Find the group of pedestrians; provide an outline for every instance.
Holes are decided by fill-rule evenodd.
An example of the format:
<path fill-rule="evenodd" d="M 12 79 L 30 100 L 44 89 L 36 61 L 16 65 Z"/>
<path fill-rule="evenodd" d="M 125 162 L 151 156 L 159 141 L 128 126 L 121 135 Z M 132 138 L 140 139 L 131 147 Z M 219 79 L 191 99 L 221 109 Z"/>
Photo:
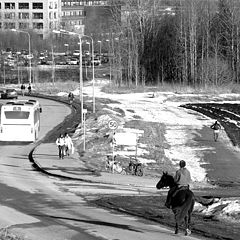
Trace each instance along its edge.
<path fill-rule="evenodd" d="M 64 156 L 69 156 L 71 151 L 72 155 L 74 152 L 74 148 L 73 143 L 71 137 L 67 134 L 69 133 L 64 133 L 66 134 L 60 134 L 56 141 L 56 145 L 58 146 L 59 159 L 64 159 Z"/>
<path fill-rule="evenodd" d="M 26 87 L 25 86 L 23 83 L 21 86 L 21 90 L 22 96 L 24 96 Z M 28 94 L 31 94 L 32 88 L 30 82 L 29 85 L 27 89 L 28 89 Z"/>

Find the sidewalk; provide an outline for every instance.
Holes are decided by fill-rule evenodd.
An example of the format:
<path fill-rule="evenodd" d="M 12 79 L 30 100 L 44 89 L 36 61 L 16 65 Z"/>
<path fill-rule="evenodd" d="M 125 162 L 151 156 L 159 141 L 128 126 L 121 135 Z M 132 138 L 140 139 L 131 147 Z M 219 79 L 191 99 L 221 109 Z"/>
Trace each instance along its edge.
<path fill-rule="evenodd" d="M 52 176 L 68 178 L 68 179 L 77 180 L 96 183 L 113 184 L 118 185 L 129 186 L 139 188 L 146 191 L 152 192 L 156 192 L 156 184 L 160 179 L 156 178 L 141 177 L 129 175 L 114 174 L 106 172 L 100 172 L 100 176 L 94 172 L 86 168 L 80 158 L 77 152 L 69 156 L 67 156 L 63 159 L 59 159 L 58 155 L 58 151 L 55 143 L 50 143 L 46 144 L 41 144 L 34 149 L 33 156 L 33 160 L 42 171 Z"/>

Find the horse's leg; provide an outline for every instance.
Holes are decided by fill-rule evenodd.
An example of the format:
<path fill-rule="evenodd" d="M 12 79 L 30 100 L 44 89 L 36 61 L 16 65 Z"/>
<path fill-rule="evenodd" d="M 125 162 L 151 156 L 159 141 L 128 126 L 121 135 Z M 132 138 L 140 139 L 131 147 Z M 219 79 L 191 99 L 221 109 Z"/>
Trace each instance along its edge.
<path fill-rule="evenodd" d="M 177 220 L 175 226 L 175 234 L 179 234 L 178 233 L 179 230 Z"/>
<path fill-rule="evenodd" d="M 185 235 L 187 236 L 191 234 L 191 230 L 189 229 L 191 218 L 191 212 L 190 209 L 184 219 L 185 221 Z"/>

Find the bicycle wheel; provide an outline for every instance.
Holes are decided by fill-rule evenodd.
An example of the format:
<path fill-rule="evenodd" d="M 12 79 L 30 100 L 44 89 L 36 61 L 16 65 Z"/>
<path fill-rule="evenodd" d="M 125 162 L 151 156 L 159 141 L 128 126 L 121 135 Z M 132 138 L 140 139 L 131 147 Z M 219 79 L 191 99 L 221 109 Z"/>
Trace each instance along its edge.
<path fill-rule="evenodd" d="M 143 171 L 142 167 L 138 167 L 136 170 L 136 175 L 139 176 L 143 176 Z"/>

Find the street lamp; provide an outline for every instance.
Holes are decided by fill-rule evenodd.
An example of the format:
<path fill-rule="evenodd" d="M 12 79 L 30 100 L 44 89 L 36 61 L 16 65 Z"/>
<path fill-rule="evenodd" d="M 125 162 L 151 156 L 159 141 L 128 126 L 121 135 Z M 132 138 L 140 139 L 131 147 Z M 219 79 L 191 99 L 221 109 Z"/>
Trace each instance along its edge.
<path fill-rule="evenodd" d="M 79 75 L 80 93 L 81 111 L 81 123 L 83 123 L 83 87 L 82 64 L 82 37 L 87 37 L 91 39 L 92 43 L 92 57 L 94 53 L 94 51 L 93 38 L 87 35 L 77 33 L 64 30 L 53 30 L 53 33 L 57 33 L 58 34 L 60 33 L 68 35 L 73 35 L 78 36 L 79 40 Z M 95 113 L 95 95 L 94 90 L 95 86 L 95 78 L 94 67 L 94 63 L 93 66 L 93 113 Z"/>
<path fill-rule="evenodd" d="M 83 122 L 83 126 L 84 124 L 83 129 L 84 127 L 83 131 L 84 135 L 83 133 L 84 140 L 83 138 L 83 151 L 85 151 L 86 147 L 86 139 L 85 141 L 86 137 L 86 124 L 85 126 L 86 119 L 87 109 L 83 109 L 83 119 L 84 117 Z"/>
<path fill-rule="evenodd" d="M 31 43 L 30 34 L 28 32 L 16 29 L 11 29 L 11 31 L 16 32 L 18 32 L 23 33 L 28 35 L 29 43 L 29 58 L 28 56 L 29 60 L 29 84 L 31 84 L 31 56 L 32 58 L 31 53 Z"/>
<path fill-rule="evenodd" d="M 82 35 L 81 35 L 77 33 L 64 30 L 53 30 L 53 33 L 59 34 L 74 35 L 78 36 L 79 40 L 79 93 L 81 108 L 81 124 L 83 124 L 83 85 L 82 68 Z"/>

